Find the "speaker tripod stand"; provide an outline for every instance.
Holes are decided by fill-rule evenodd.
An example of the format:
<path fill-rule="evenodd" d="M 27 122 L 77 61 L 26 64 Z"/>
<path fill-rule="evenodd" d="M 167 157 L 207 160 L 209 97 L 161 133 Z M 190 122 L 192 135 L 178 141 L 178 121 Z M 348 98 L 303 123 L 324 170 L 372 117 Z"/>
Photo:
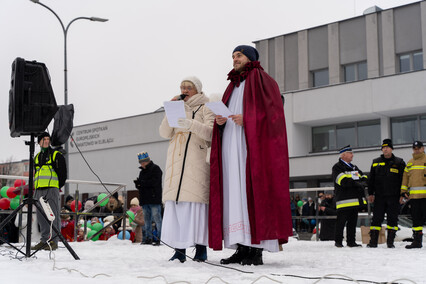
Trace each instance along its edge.
<path fill-rule="evenodd" d="M 26 205 L 28 206 L 27 217 L 26 249 L 25 253 L 5 239 L 0 236 L 0 240 L 8 244 L 16 250 L 21 253 L 27 257 L 30 257 L 39 251 L 37 250 L 31 253 L 31 238 L 32 224 L 33 204 L 37 209 L 38 211 L 42 213 L 42 217 L 49 223 L 50 223 L 49 219 L 48 219 L 44 210 L 40 204 L 40 201 L 34 199 L 32 190 L 34 183 L 34 160 L 33 158 L 34 154 L 34 150 L 35 136 L 32 132 L 30 142 L 26 142 L 26 145 L 29 145 L 30 151 L 29 163 L 30 161 L 29 170 L 28 197 L 8 216 L 0 224 L 0 230 L 16 216 L 22 208 Z M 68 250 L 75 260 L 79 260 L 79 258 L 62 235 L 55 226 L 51 226 L 55 234 L 57 234 L 52 237 L 58 237 Z M 55 218 L 60 218 L 60 216 L 55 216 Z M 47 243 L 44 245 L 47 246 Z"/>

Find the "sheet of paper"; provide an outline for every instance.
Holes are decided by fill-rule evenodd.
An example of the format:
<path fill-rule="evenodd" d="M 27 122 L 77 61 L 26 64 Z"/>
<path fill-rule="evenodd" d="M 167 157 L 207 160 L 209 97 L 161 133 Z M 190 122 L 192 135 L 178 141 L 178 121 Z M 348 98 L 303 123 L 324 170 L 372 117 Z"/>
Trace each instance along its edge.
<path fill-rule="evenodd" d="M 227 117 L 233 114 L 231 112 L 225 104 L 221 101 L 218 102 L 210 102 L 206 103 L 206 106 L 217 115 L 221 115 L 223 117 Z"/>
<path fill-rule="evenodd" d="M 180 100 L 181 101 L 166 101 L 163 103 L 166 114 L 168 121 L 170 127 L 174 127 L 179 128 L 179 126 L 177 122 L 179 118 L 186 118 L 185 110 L 184 105 L 184 101 Z"/>

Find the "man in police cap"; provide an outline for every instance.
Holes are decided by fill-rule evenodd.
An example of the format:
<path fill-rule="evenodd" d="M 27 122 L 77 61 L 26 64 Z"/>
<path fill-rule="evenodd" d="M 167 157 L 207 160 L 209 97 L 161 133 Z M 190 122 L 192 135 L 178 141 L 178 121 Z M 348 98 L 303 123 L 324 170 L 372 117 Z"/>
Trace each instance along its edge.
<path fill-rule="evenodd" d="M 402 181 L 400 202 L 401 204 L 409 200 L 411 205 L 411 212 L 413 223 L 413 240 L 412 244 L 406 246 L 407 249 L 418 248 L 422 248 L 423 228 L 426 218 L 426 156 L 424 152 L 424 144 L 420 141 L 415 141 L 412 146 L 413 150 L 413 158 L 409 160 L 405 168 Z"/>
<path fill-rule="evenodd" d="M 368 199 L 370 203 L 374 203 L 373 212 L 373 217 L 370 228 L 370 241 L 367 247 L 377 247 L 378 239 L 385 213 L 387 216 L 387 248 L 394 248 L 394 240 L 396 232 L 398 229 L 398 215 L 400 207 L 399 202 L 401 184 L 405 166 L 403 159 L 397 157 L 392 153 L 393 149 L 393 145 L 391 139 L 384 139 L 381 148 L 383 154 L 379 157 L 373 160 L 370 171 L 370 174 L 368 182 Z"/>
<path fill-rule="evenodd" d="M 366 182 L 367 178 L 357 166 L 352 164 L 353 156 L 352 148 L 348 145 L 339 150 L 340 158 L 338 162 L 332 167 L 332 178 L 334 182 L 337 216 L 335 238 L 335 246 L 340 248 L 343 247 L 343 231 L 346 224 L 346 241 L 348 247 L 358 247 L 362 245 L 355 243 L 356 227 L 359 209 L 367 204 L 364 193 L 364 183 Z"/>
<path fill-rule="evenodd" d="M 66 164 L 65 159 L 61 153 L 51 148 L 49 143 L 51 142 L 49 133 L 44 132 L 38 136 L 38 143 L 41 149 L 34 159 L 35 168 L 34 185 L 35 190 L 34 199 L 39 200 L 41 196 L 50 206 L 55 216 L 53 223 L 53 227 L 55 227 L 59 233 L 61 228 L 60 209 L 60 197 L 59 190 L 65 183 L 67 176 Z M 39 243 L 31 248 L 33 250 L 45 249 L 46 250 L 56 250 L 58 247 L 58 237 L 53 237 L 50 235 L 51 231 L 51 223 L 44 219 L 41 212 L 37 211 L 37 217 L 41 232 L 41 239 Z"/>

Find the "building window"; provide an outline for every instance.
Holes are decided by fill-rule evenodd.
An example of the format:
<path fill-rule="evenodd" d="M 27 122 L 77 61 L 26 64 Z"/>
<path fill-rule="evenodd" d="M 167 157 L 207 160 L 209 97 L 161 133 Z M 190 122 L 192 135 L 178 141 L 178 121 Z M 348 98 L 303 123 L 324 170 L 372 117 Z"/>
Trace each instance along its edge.
<path fill-rule="evenodd" d="M 313 152 L 319 152 L 324 151 L 331 150 L 336 148 L 335 137 L 335 127 L 333 126 L 326 126 L 322 127 L 316 127 L 312 128 L 313 146 Z"/>
<path fill-rule="evenodd" d="M 345 82 L 349 82 L 363 80 L 367 79 L 367 63 L 365 62 L 358 62 L 360 63 L 349 64 L 344 66 L 344 74 Z"/>
<path fill-rule="evenodd" d="M 402 144 L 411 143 L 418 139 L 418 129 L 417 124 L 418 116 L 408 116 L 410 117 L 392 118 L 391 120 L 392 138 L 393 144 Z"/>
<path fill-rule="evenodd" d="M 411 116 L 393 118 L 391 119 L 392 139 L 394 144 L 410 144 L 416 140 L 426 141 L 426 114 Z"/>
<path fill-rule="evenodd" d="M 420 140 L 422 141 L 426 141 L 426 115 L 421 115 L 420 118 Z"/>
<path fill-rule="evenodd" d="M 354 146 L 354 141 L 356 141 L 355 123 L 351 123 L 350 124 L 346 124 L 338 125 L 336 127 L 337 147 L 337 149 L 339 149 L 345 146 L 351 144 L 353 148 Z"/>
<path fill-rule="evenodd" d="M 423 68 L 423 52 L 415 52 L 411 53 L 399 55 L 399 65 L 400 73 L 404 73 L 405 72 L 422 70 Z"/>
<path fill-rule="evenodd" d="M 323 70 L 312 71 L 313 81 L 313 87 L 316 87 L 325 86 L 329 84 L 329 73 L 328 69 L 321 69 Z"/>
<path fill-rule="evenodd" d="M 312 152 L 319 152 L 339 149 L 349 144 L 354 148 L 379 146 L 381 141 L 380 132 L 380 120 L 374 120 L 370 121 L 366 121 L 327 126 L 315 127 L 312 128 Z"/>
<path fill-rule="evenodd" d="M 380 121 L 378 120 L 372 120 L 374 121 L 370 121 L 358 122 L 357 132 L 358 132 L 357 138 L 358 142 L 358 147 L 367 147 L 376 146 L 380 145 L 381 137 L 380 125 Z"/>

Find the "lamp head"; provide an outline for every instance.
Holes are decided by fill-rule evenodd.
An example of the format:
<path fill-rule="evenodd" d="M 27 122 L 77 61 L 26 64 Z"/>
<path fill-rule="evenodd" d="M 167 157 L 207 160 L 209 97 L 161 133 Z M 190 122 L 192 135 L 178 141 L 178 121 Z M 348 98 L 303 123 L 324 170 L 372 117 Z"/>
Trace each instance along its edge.
<path fill-rule="evenodd" d="M 92 21 L 105 22 L 109 20 L 107 19 L 96 17 L 90 17 L 90 20 Z M 38 1 L 36 0 L 30 0 L 33 1 Z"/>

